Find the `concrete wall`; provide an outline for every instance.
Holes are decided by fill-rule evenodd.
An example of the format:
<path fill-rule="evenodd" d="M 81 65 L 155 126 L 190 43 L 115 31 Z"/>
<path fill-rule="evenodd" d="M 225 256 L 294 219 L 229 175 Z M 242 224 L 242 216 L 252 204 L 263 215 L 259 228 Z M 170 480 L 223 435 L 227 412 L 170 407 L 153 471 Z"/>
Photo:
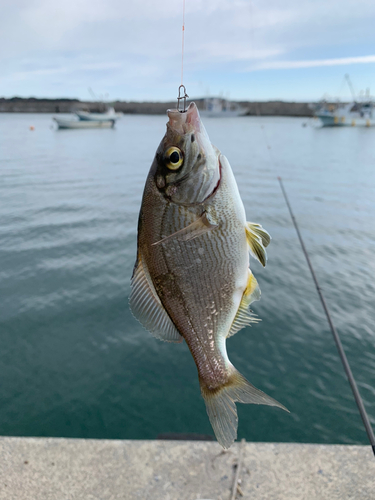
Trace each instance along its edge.
<path fill-rule="evenodd" d="M 312 117 L 314 112 L 310 108 L 308 103 L 289 102 L 277 101 L 271 101 L 267 102 L 251 102 L 243 103 L 244 106 L 248 108 L 248 115 L 273 116 L 289 116 Z"/>
<path fill-rule="evenodd" d="M 0 112 L 4 112 L 11 113 L 9 112 L 32 113 L 70 113 L 74 107 L 79 105 L 79 100 L 63 99 L 49 100 L 51 99 L 41 99 L 29 98 L 31 99 L 16 98 L 8 99 L 0 98 Z"/>

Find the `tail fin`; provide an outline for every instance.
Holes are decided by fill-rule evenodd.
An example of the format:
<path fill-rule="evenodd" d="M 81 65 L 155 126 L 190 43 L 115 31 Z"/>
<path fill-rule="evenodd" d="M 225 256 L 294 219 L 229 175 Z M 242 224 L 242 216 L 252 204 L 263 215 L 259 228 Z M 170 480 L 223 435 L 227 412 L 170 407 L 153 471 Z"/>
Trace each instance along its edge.
<path fill-rule="evenodd" d="M 237 436 L 238 417 L 235 402 L 269 405 L 278 407 L 288 412 L 286 408 L 275 400 L 256 388 L 251 384 L 231 365 L 231 374 L 227 383 L 219 388 L 212 390 L 208 389 L 202 380 L 200 381 L 201 385 L 201 392 L 205 401 L 207 413 L 217 440 L 223 448 L 228 449 L 232 444 Z"/>

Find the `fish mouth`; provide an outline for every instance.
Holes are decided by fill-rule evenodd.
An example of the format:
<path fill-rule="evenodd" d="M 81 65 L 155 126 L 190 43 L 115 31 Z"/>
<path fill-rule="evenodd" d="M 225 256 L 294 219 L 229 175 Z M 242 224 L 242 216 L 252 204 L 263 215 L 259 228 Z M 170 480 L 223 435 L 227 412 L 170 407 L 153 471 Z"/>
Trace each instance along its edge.
<path fill-rule="evenodd" d="M 166 111 L 169 118 L 167 128 L 166 141 L 177 144 L 182 144 L 182 148 L 190 148 L 190 144 L 196 141 L 198 148 L 194 146 L 193 150 L 188 149 L 188 152 L 194 151 L 194 157 L 189 158 L 188 171 L 181 177 L 172 176 L 168 181 L 168 187 L 165 192 L 168 198 L 175 203 L 187 206 L 192 206 L 204 203 L 216 192 L 220 184 L 221 176 L 221 167 L 219 159 L 220 152 L 212 145 L 203 123 L 201 121 L 198 109 L 193 101 L 185 112 L 180 112 L 176 109 Z M 186 196 L 178 192 L 179 188 L 185 182 Z"/>
<path fill-rule="evenodd" d="M 195 103 L 193 101 L 185 112 L 181 112 L 176 109 L 171 109 L 167 110 L 167 114 L 169 118 L 168 124 L 171 128 L 174 131 L 180 135 L 184 135 L 192 131 L 200 132 L 202 130 L 202 126 L 200 118 L 198 109 Z"/>
<path fill-rule="evenodd" d="M 175 137 L 177 136 L 181 137 L 190 134 L 195 137 L 201 149 L 203 154 L 207 156 L 213 153 L 213 148 L 206 130 L 200 118 L 200 117 L 197 105 L 193 102 L 191 102 L 187 110 L 183 112 L 178 111 L 177 109 L 167 110 L 167 114 L 169 118 L 169 122 L 167 124 L 167 128 Z"/>

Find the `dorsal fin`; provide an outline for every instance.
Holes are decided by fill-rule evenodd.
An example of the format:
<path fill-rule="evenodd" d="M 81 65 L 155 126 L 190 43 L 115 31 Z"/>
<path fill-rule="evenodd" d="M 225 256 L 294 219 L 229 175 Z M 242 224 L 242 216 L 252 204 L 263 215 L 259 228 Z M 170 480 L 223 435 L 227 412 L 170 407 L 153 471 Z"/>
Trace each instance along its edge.
<path fill-rule="evenodd" d="M 255 223 L 247 222 L 245 227 L 247 240 L 250 250 L 251 254 L 264 266 L 266 265 L 267 257 L 265 247 L 267 247 L 270 242 L 271 238 L 268 232 L 263 229 L 261 225 Z"/>
<path fill-rule="evenodd" d="M 248 271 L 248 277 L 247 286 L 244 292 L 239 308 L 229 331 L 227 338 L 233 335 L 246 326 L 250 325 L 252 323 L 256 323 L 262 321 L 253 314 L 249 308 L 251 303 L 260 299 L 261 292 L 258 284 L 256 279 L 249 268 Z"/>
<path fill-rule="evenodd" d="M 140 255 L 139 256 L 133 274 L 131 282 L 132 290 L 129 301 L 131 310 L 135 318 L 155 337 L 160 340 L 178 343 L 182 341 L 182 337 L 173 323 L 171 319 L 165 310 L 159 298 Z"/>

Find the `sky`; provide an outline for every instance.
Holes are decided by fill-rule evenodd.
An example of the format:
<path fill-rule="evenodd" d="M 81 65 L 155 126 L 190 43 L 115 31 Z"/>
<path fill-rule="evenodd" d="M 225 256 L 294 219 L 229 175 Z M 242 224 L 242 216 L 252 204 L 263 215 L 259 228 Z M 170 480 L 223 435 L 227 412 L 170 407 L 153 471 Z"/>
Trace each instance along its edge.
<path fill-rule="evenodd" d="M 347 100 L 352 96 L 343 75 L 349 74 L 357 94 L 368 88 L 375 94 L 375 0 L 185 0 L 185 25 L 183 82 L 190 97 L 223 96 L 235 100 L 262 100 L 315 101 L 325 97 Z M 0 0 L 0 31 L 2 39 L 0 46 L 0 97 L 65 97 L 91 100 L 90 87 L 97 96 L 107 100 L 170 101 L 176 99 L 181 77 L 183 0 L 11 0 Z"/>

